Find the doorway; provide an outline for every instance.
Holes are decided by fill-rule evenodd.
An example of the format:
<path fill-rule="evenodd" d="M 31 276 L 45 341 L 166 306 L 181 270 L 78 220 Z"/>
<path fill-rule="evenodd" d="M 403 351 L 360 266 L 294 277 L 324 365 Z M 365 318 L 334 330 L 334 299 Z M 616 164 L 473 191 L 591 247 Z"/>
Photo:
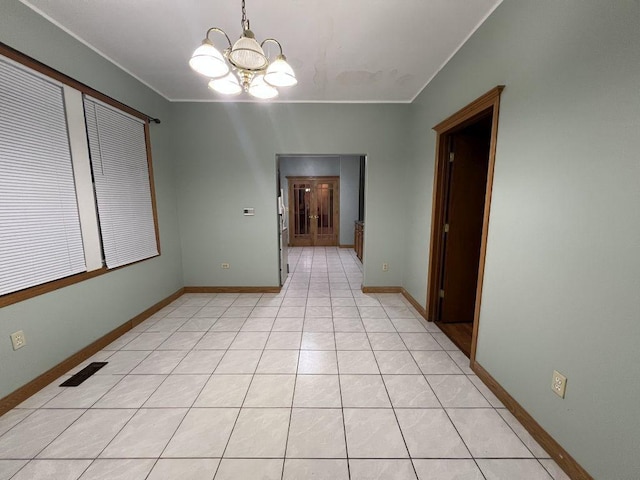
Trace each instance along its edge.
<path fill-rule="evenodd" d="M 340 224 L 339 215 L 340 210 L 339 203 L 339 177 L 287 177 L 289 185 L 289 201 L 290 225 L 291 229 L 289 240 L 291 246 L 339 246 L 339 228 Z"/>
<path fill-rule="evenodd" d="M 473 361 L 475 357 L 485 255 L 496 143 L 499 100 L 503 87 L 497 87 L 434 128 L 437 133 L 436 172 L 435 177 L 428 296 L 427 305 L 430 319 Z"/>

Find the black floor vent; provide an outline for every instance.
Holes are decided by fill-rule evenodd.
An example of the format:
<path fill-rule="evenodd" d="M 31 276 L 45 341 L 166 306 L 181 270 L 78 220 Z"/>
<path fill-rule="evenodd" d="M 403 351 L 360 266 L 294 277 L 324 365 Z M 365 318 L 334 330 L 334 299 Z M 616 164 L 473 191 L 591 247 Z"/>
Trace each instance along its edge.
<path fill-rule="evenodd" d="M 81 384 L 90 377 L 107 364 L 109 362 L 92 362 L 87 366 L 64 382 L 59 387 L 73 387 L 77 386 Z"/>

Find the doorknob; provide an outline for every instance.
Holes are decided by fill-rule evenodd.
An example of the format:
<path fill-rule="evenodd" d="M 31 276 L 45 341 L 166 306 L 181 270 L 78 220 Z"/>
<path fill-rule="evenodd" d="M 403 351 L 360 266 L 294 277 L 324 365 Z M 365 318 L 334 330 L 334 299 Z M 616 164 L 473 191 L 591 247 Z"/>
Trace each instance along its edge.
<path fill-rule="evenodd" d="M 311 215 L 310 214 L 309 219 L 317 219 L 320 217 L 317 215 Z"/>

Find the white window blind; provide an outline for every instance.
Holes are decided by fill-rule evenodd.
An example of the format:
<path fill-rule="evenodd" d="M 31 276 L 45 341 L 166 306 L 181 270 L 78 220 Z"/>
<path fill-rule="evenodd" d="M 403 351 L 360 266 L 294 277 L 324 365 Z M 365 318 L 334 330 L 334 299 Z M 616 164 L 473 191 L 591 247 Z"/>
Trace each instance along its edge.
<path fill-rule="evenodd" d="M 85 96 L 84 104 L 90 153 L 94 178 L 100 228 L 105 259 L 108 268 L 114 268 L 158 255 L 151 195 L 144 125 L 142 121 L 90 97 Z"/>
<path fill-rule="evenodd" d="M 86 271 L 65 113 L 64 97 L 62 87 L 39 76 L 0 58 L 0 295 L 9 293 Z"/>

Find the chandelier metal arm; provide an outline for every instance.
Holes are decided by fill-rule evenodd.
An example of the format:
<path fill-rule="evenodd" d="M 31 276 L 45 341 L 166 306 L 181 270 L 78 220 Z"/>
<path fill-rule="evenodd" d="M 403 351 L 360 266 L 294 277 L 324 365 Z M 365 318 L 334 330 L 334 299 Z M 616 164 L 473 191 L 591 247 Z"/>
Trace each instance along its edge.
<path fill-rule="evenodd" d="M 264 47 L 265 43 L 270 42 L 276 43 L 279 48 L 280 54 L 278 55 L 282 56 L 283 55 L 283 51 L 282 46 L 280 43 L 280 42 L 273 38 L 267 38 L 259 45 L 262 47 Z"/>
<path fill-rule="evenodd" d="M 232 44 L 229 37 L 224 30 L 221 29 L 217 27 L 212 27 L 207 30 L 206 37 L 206 39 L 210 40 L 209 37 L 211 32 L 217 32 L 223 35 L 226 39 L 230 49 L 232 46 Z"/>

